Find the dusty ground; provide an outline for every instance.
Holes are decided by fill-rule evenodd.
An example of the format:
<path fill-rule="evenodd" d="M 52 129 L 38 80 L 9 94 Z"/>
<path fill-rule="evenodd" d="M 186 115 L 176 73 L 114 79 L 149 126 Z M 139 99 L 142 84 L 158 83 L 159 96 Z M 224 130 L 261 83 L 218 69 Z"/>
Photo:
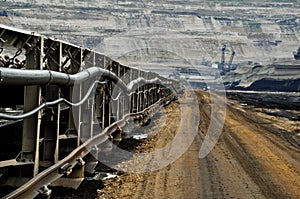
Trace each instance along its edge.
<path fill-rule="evenodd" d="M 101 198 L 300 198 L 300 150 L 281 135 L 295 131 L 299 132 L 300 126 L 300 122 L 287 120 L 283 118 L 267 115 L 260 112 L 254 108 L 241 106 L 239 102 L 231 100 L 227 101 L 227 106 L 225 127 L 219 141 L 210 154 L 203 159 L 199 159 L 199 149 L 208 127 L 209 123 L 211 106 L 208 93 L 197 91 L 200 107 L 201 116 L 198 133 L 192 144 L 186 152 L 176 161 L 164 168 L 158 171 L 141 174 L 133 173 L 126 173 L 116 178 L 105 181 L 103 189 L 98 190 L 98 197 Z M 163 127 L 153 138 L 146 141 L 136 149 L 137 153 L 154 151 L 154 150 L 163 146 L 173 139 L 178 127 L 180 116 L 192 117 L 193 113 L 190 108 L 188 102 L 180 111 L 179 107 L 180 103 L 174 103 L 166 109 L 168 114 L 168 118 Z M 184 118 L 188 121 L 191 118 Z M 186 110 L 189 114 L 185 114 Z"/>

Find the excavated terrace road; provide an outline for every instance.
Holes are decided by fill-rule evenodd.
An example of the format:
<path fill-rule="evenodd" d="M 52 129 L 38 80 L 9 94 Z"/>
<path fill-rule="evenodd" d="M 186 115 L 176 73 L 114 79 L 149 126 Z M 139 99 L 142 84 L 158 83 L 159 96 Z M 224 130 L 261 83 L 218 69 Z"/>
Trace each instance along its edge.
<path fill-rule="evenodd" d="M 186 152 L 177 160 L 160 170 L 146 173 L 126 173 L 115 178 L 104 181 L 105 188 L 98 190 L 98 198 L 194 198 L 300 198 L 300 150 L 291 145 L 273 132 L 277 130 L 273 120 L 248 108 L 243 107 L 237 101 L 227 100 L 226 117 L 223 132 L 213 150 L 204 159 L 199 159 L 199 150 L 209 126 L 211 107 L 209 93 L 202 91 L 196 91 L 199 103 L 200 117 L 198 132 L 194 140 Z M 167 116 L 165 121 L 155 121 L 157 126 L 164 125 L 155 136 L 147 140 L 141 145 L 137 147 L 136 152 L 141 153 L 153 152 L 171 142 L 176 134 L 185 130 L 178 127 L 182 117 L 187 124 L 186 129 L 188 131 L 195 112 L 189 103 L 173 103 L 164 109 Z M 285 123 L 287 128 L 294 124 Z M 183 101 L 189 102 L 188 96 Z M 300 128 L 299 121 L 296 125 Z M 150 132 L 158 129 L 153 128 Z"/>

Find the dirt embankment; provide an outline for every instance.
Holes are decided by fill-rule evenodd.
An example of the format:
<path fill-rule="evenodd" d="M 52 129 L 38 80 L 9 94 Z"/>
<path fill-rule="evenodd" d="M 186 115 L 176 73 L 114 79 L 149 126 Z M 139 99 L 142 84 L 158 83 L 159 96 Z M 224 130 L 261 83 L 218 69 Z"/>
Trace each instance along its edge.
<path fill-rule="evenodd" d="M 287 120 L 283 124 L 279 122 L 282 118 L 265 114 L 252 107 L 241 106 L 239 102 L 232 100 L 227 101 L 226 117 L 223 132 L 211 153 L 203 159 L 199 159 L 199 150 L 209 126 L 211 105 L 208 93 L 197 91 L 200 111 L 200 117 L 199 130 L 193 142 L 186 152 L 177 160 L 166 167 L 157 171 L 146 173 L 127 173 L 104 182 L 104 188 L 98 191 L 98 198 L 300 198 L 300 149 L 284 138 L 284 134 L 300 130 L 300 122 Z M 171 142 L 178 130 L 179 120 L 189 120 L 193 113 L 187 102 L 184 107 L 178 103 L 174 103 L 165 109 L 168 117 L 163 127 L 158 131 L 152 139 L 147 140 L 136 149 L 137 153 L 142 153 L 154 151 L 162 147 L 167 143 Z M 185 118 L 180 117 L 186 110 L 188 113 Z M 158 126 L 160 121 L 156 121 Z"/>

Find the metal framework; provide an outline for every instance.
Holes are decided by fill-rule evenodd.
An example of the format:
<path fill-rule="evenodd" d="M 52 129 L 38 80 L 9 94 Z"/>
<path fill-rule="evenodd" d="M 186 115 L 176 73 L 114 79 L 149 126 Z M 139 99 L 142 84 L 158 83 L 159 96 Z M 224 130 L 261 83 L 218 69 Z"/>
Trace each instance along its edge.
<path fill-rule="evenodd" d="M 97 162 L 96 158 L 102 151 L 96 146 L 104 142 L 120 141 L 125 130 L 130 120 L 145 122 L 158 107 L 171 101 L 180 90 L 179 82 L 162 77 L 155 73 L 143 71 L 123 65 L 102 54 L 52 38 L 45 37 L 35 33 L 17 30 L 0 24 L 0 89 L 1 93 L 0 106 L 0 132 L 1 136 L 0 145 L 0 184 L 5 185 L 12 185 L 20 187 L 9 194 L 4 198 L 32 198 L 39 194 L 49 195 L 50 191 L 46 186 L 52 182 L 63 183 L 62 177 L 76 181 L 83 178 L 84 172 L 92 172 Z M 2 57 L 7 52 L 11 57 Z"/>

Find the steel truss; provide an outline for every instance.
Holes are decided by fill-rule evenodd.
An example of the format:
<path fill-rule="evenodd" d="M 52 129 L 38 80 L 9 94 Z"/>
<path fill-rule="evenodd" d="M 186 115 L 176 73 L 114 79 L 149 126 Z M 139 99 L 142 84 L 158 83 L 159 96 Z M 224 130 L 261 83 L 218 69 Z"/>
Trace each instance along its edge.
<path fill-rule="evenodd" d="M 95 146 L 108 141 L 120 141 L 122 134 L 126 130 L 130 120 L 145 122 L 160 106 L 169 102 L 175 98 L 181 90 L 179 82 L 175 80 L 165 78 L 155 73 L 140 70 L 123 65 L 102 54 L 69 43 L 30 32 L 23 31 L 0 25 L 0 88 L 1 92 L 0 109 L 0 120 L 1 150 L 8 152 L 4 155 L 0 153 L 0 182 L 20 187 L 4 198 L 32 198 L 39 194 L 47 194 L 51 192 L 46 186 L 63 177 L 69 177 L 68 181 L 75 179 L 83 179 L 84 172 L 92 172 L 97 162 L 96 157 L 103 152 Z"/>

